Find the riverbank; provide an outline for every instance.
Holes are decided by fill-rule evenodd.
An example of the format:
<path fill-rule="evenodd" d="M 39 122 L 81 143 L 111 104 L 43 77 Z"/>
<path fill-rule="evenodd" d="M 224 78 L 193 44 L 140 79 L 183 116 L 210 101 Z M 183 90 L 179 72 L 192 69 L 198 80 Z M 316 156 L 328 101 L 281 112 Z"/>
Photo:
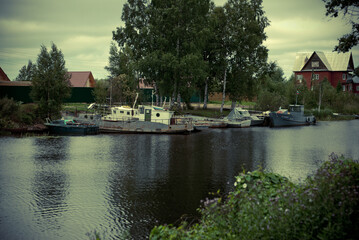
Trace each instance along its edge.
<path fill-rule="evenodd" d="M 200 209 L 201 217 L 195 224 L 184 221 L 178 226 L 168 225 L 156 226 L 151 232 L 150 239 L 357 239 L 359 235 L 359 200 L 358 196 L 359 188 L 359 164 L 357 160 L 348 159 L 332 154 L 329 161 L 324 162 L 314 175 L 308 177 L 302 184 L 294 184 L 285 177 L 271 172 L 258 171 L 242 173 L 235 177 L 234 190 L 227 195 L 223 195 L 218 191 L 213 198 L 204 200 Z"/>
<path fill-rule="evenodd" d="M 8 102 L 6 108 L 9 109 L 15 108 L 15 111 L 3 114 L 0 119 L 0 135 L 6 135 L 47 134 L 47 128 L 43 125 L 43 120 L 39 119 L 36 115 L 37 108 L 35 104 L 14 105 L 14 103 Z M 230 113 L 231 105 L 227 102 L 223 107 L 223 111 L 220 113 L 221 104 L 215 103 L 207 103 L 207 109 L 203 110 L 203 103 L 192 103 L 193 110 L 185 109 L 180 108 L 176 110 L 176 114 L 181 115 L 191 115 L 212 118 L 222 118 L 226 116 Z M 338 121 L 358 119 L 359 115 L 355 115 L 333 114 L 332 112 L 323 110 L 320 114 L 313 112 L 316 117 L 317 121 Z M 64 104 L 63 111 L 71 115 L 76 115 L 80 113 L 93 113 L 96 111 L 88 109 L 88 104 L 84 103 L 77 103 L 75 104 Z M 241 108 L 247 109 L 253 114 L 260 114 L 262 111 L 255 111 L 253 103 L 249 103 L 246 105 L 240 105 Z"/>

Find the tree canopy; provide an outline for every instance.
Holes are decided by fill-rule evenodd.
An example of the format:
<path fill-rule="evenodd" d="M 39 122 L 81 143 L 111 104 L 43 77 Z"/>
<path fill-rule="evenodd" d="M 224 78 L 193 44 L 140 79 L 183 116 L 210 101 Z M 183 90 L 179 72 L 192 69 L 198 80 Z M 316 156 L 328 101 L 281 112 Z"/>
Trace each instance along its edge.
<path fill-rule="evenodd" d="M 335 51 L 342 52 L 347 52 L 354 46 L 358 45 L 359 41 L 359 1 L 355 0 L 321 0 L 325 3 L 326 11 L 326 15 L 334 18 L 338 17 L 342 12 L 344 16 L 350 17 L 348 18 L 352 26 L 352 31 L 349 33 L 344 35 L 338 39 L 338 44 L 335 48 Z"/>
<path fill-rule="evenodd" d="M 70 77 L 65 66 L 65 62 L 64 57 L 61 51 L 57 47 L 53 42 L 50 52 L 48 52 L 46 47 L 42 44 L 40 52 L 37 59 L 37 67 L 32 80 L 32 84 L 31 97 L 37 104 L 38 102 L 40 114 L 44 117 L 57 117 L 61 109 L 62 105 L 64 99 L 70 97 L 71 91 L 70 85 L 69 81 Z"/>
<path fill-rule="evenodd" d="M 19 75 L 18 75 L 15 80 L 18 81 L 32 81 L 33 78 L 36 70 L 36 65 L 32 63 L 31 59 L 30 61 L 29 59 L 27 67 L 25 64 L 19 71 Z"/>
<path fill-rule="evenodd" d="M 224 7 L 215 7 L 213 2 L 209 0 L 154 0 L 150 1 L 144 0 L 128 0 L 123 9 L 122 19 L 126 25 L 119 27 L 113 33 L 113 39 L 121 49 L 115 52 L 115 46 L 111 46 L 111 52 L 110 65 L 106 69 L 113 75 L 113 71 L 122 72 L 118 68 L 121 64 L 120 52 L 124 53 L 126 49 L 130 49 L 132 65 L 137 77 L 142 77 L 149 83 L 154 85 L 160 95 L 171 96 L 172 102 L 180 96 L 187 104 L 195 91 L 202 91 L 205 87 L 211 89 L 223 80 L 225 73 L 228 73 L 229 91 L 231 99 L 235 101 L 242 99 L 253 97 L 256 90 L 255 82 L 266 67 L 267 55 L 267 50 L 262 44 L 266 37 L 264 30 L 269 24 L 262 8 L 262 0 L 229 0 Z"/>

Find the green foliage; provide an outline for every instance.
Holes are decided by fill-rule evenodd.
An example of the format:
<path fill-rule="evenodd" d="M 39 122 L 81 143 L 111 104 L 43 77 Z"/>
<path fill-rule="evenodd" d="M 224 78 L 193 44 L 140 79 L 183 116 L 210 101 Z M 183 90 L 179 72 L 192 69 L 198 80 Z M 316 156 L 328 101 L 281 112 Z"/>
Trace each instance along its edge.
<path fill-rule="evenodd" d="M 268 50 L 262 44 L 267 37 L 264 30 L 269 24 L 267 17 L 265 17 L 262 5 L 262 0 L 256 0 L 252 1 L 246 0 L 230 0 L 224 5 L 226 19 L 225 46 L 227 52 L 226 56 L 227 60 L 228 74 L 228 91 L 231 100 L 236 101 L 244 99 L 251 99 L 255 96 L 259 77 L 267 70 L 267 54 Z"/>
<path fill-rule="evenodd" d="M 277 110 L 281 107 L 284 108 L 289 105 L 286 98 L 282 95 L 281 95 L 276 92 L 271 92 L 267 90 L 262 90 L 258 96 L 256 107 L 256 109 L 264 111 L 273 111 Z"/>
<path fill-rule="evenodd" d="M 359 162 L 332 154 L 329 160 L 323 163 L 316 173 L 306 179 L 303 183 L 295 184 L 280 175 L 259 170 L 240 174 L 236 177 L 233 191 L 227 196 L 219 196 L 213 199 L 206 199 L 203 203 L 203 208 L 199 209 L 202 215 L 200 222 L 191 226 L 184 221 L 178 228 L 172 225 L 158 226 L 151 231 L 150 239 L 354 239 L 358 237 L 359 231 Z"/>
<path fill-rule="evenodd" d="M 101 81 L 96 81 L 96 83 L 95 87 L 93 91 L 93 95 L 95 99 L 96 103 L 101 104 L 105 104 L 107 99 L 108 94 L 108 82 L 105 80 L 99 80 Z"/>
<path fill-rule="evenodd" d="M 70 77 L 65 66 L 65 62 L 64 57 L 61 51 L 57 48 L 55 44 L 53 44 L 49 53 L 44 45 L 41 46 L 41 50 L 37 60 L 37 68 L 34 75 L 32 82 L 32 89 L 30 94 L 33 100 L 38 104 L 41 117 L 59 117 L 63 100 L 70 97 L 71 91 L 69 80 Z"/>
<path fill-rule="evenodd" d="M 112 93 L 112 102 L 128 103 L 132 103 L 134 101 L 136 94 L 136 89 L 137 85 L 135 85 L 135 83 L 129 79 L 128 75 L 122 74 L 117 77 L 112 79 L 111 81 Z"/>
<path fill-rule="evenodd" d="M 317 109 L 312 112 L 312 114 L 317 118 L 315 119 L 324 120 L 328 120 L 332 119 L 332 117 L 333 113 L 331 109 L 325 108 L 326 109 L 322 109 L 321 108 L 320 113 Z"/>
<path fill-rule="evenodd" d="M 350 22 L 352 26 L 352 30 L 350 33 L 346 34 L 339 38 L 339 42 L 337 46 L 335 46 L 335 51 L 342 52 L 347 52 L 359 43 L 359 19 L 358 15 L 359 7 L 359 2 L 355 0 L 321 0 L 325 3 L 326 11 L 326 15 L 334 18 L 338 17 L 341 12 L 344 16 L 349 17 L 348 23 Z"/>
<path fill-rule="evenodd" d="M 26 125 L 31 125 L 38 122 L 42 122 L 37 118 L 37 112 L 38 110 L 36 104 L 20 104 L 19 102 L 15 102 L 13 99 L 9 99 L 7 97 L 0 99 L 0 128 L 15 128 L 20 127 Z"/>
<path fill-rule="evenodd" d="M 281 107 L 285 107 L 289 104 L 286 97 L 285 98 L 286 92 L 287 87 L 288 88 L 289 84 L 285 80 L 283 71 L 274 61 L 268 65 L 267 74 L 261 77 L 261 81 L 259 85 L 259 93 L 257 97 L 257 102 L 256 109 L 264 111 L 270 110 L 272 111 L 277 110 Z"/>
<path fill-rule="evenodd" d="M 29 59 L 27 67 L 25 64 L 19 71 L 19 75 L 16 77 L 15 81 L 32 81 L 33 78 L 36 71 L 36 65 L 32 63 L 31 59 L 30 61 Z"/>

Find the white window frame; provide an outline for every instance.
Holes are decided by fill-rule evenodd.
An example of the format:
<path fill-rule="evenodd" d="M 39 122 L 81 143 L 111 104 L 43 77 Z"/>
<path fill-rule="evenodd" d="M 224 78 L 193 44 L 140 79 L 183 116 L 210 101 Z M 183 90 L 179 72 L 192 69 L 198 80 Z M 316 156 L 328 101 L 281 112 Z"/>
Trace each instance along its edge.
<path fill-rule="evenodd" d="M 356 91 L 358 91 L 359 93 L 359 85 L 356 86 Z"/>
<path fill-rule="evenodd" d="M 343 92 L 346 91 L 346 86 L 345 85 L 341 86 L 343 87 Z"/>
<path fill-rule="evenodd" d="M 342 76 L 342 80 L 346 80 L 347 78 L 347 74 L 343 73 Z"/>
<path fill-rule="evenodd" d="M 313 77 L 312 75 L 313 80 L 319 80 L 319 74 L 313 74 Z"/>

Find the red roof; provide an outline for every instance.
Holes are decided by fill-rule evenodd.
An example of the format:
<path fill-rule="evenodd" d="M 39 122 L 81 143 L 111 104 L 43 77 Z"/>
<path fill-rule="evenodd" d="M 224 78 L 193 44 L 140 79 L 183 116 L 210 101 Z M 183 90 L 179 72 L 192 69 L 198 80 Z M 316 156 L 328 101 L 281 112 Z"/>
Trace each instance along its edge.
<path fill-rule="evenodd" d="M 72 87 L 95 87 L 95 81 L 91 72 L 92 71 L 84 71 L 82 72 L 68 72 L 70 75 L 70 82 Z"/>
<path fill-rule="evenodd" d="M 6 74 L 2 69 L 0 66 L 0 80 L 3 81 L 10 81 L 10 80 Z"/>
<path fill-rule="evenodd" d="M 154 89 L 154 86 L 145 82 L 143 78 L 140 78 L 139 81 L 139 89 Z"/>
<path fill-rule="evenodd" d="M 0 86 L 31 86 L 32 84 L 32 82 L 30 81 L 4 81 L 0 80 Z"/>

